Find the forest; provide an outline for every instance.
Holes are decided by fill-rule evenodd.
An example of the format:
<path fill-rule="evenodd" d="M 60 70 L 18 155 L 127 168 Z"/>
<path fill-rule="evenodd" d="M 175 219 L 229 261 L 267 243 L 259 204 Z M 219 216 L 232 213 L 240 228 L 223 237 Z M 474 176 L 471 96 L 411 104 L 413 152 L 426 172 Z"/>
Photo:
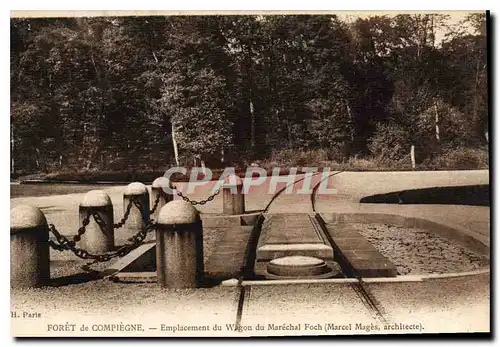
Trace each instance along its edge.
<path fill-rule="evenodd" d="M 488 89 L 487 14 L 471 13 L 455 25 L 450 25 L 446 13 L 418 13 L 348 19 L 335 15 L 245 15 L 46 18 L 11 18 L 11 61 L 11 175 L 90 171 L 163 170 L 177 164 L 191 166 L 202 161 L 209 167 L 261 165 L 342 166 L 348 169 L 412 169 L 410 151 L 414 148 L 416 169 L 476 169 L 488 167 Z"/>

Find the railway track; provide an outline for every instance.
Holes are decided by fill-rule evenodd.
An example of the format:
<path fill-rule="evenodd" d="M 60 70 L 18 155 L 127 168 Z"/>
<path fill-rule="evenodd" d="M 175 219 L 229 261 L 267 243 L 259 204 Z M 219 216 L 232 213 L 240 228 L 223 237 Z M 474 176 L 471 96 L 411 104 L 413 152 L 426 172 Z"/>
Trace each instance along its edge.
<path fill-rule="evenodd" d="M 253 268 L 255 260 L 257 243 L 259 239 L 261 230 L 262 224 L 269 209 L 273 203 L 289 186 L 294 185 L 304 180 L 306 176 L 287 185 L 275 193 L 255 223 L 248 242 L 246 246 L 244 264 L 240 271 L 237 285 L 238 291 L 238 302 L 235 325 L 238 330 L 241 325 L 241 323 L 245 301 L 250 297 L 251 290 L 251 286 L 244 286 L 243 281 L 250 278 L 253 273 Z M 349 284 L 357 296 L 370 313 L 383 324 L 387 324 L 383 309 L 380 304 L 372 294 L 363 279 L 353 268 L 347 269 L 342 268 L 355 275 L 357 283 Z M 321 233 L 325 235 L 330 245 L 335 251 L 337 248 L 333 240 L 326 229 L 326 224 L 322 217 L 316 210 L 316 199 L 317 191 L 323 181 L 344 171 L 337 171 L 323 178 L 315 184 L 310 195 L 311 206 L 315 221 L 311 220 L 313 226 L 315 225 L 321 229 Z M 320 173 L 315 173 L 311 176 L 315 176 Z"/>

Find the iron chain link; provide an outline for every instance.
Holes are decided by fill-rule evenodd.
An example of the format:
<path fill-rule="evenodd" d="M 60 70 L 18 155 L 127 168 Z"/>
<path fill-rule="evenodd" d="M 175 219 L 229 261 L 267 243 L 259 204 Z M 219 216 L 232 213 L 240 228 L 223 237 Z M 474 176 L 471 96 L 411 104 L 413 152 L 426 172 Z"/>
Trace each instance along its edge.
<path fill-rule="evenodd" d="M 90 259 L 95 262 L 106 262 L 114 258 L 124 256 L 134 249 L 141 245 L 149 232 L 155 230 L 156 223 L 151 218 L 147 223 L 147 225 L 133 236 L 126 240 L 130 242 L 124 245 L 112 252 L 104 254 L 92 254 L 85 250 L 76 246 L 76 242 L 80 241 L 82 235 L 86 232 L 86 227 L 90 222 L 91 215 L 102 230 L 106 230 L 107 227 L 104 221 L 96 211 L 89 210 L 82 222 L 82 226 L 78 230 L 77 235 L 74 236 L 72 241 L 60 233 L 53 224 L 49 224 L 49 230 L 56 237 L 56 242 L 52 240 L 49 240 L 49 244 L 54 250 L 61 251 L 71 250 L 77 257 L 84 259 Z M 139 201 L 131 200 L 128 205 L 124 216 L 120 222 L 113 225 L 115 229 L 123 226 L 129 215 L 132 205 L 135 205 L 141 211 L 141 206 Z"/>
<path fill-rule="evenodd" d="M 89 209 L 76 235 L 70 240 L 59 232 L 53 224 L 49 224 L 49 230 L 55 237 L 57 241 L 49 240 L 50 247 L 58 251 L 63 251 L 70 250 L 79 258 L 87 260 L 93 260 L 93 263 L 102 262 L 106 262 L 114 258 L 124 256 L 137 247 L 142 244 L 148 233 L 154 230 L 156 225 L 155 221 L 151 219 L 148 221 L 146 227 L 142 229 L 133 236 L 128 239 L 129 243 L 124 245 L 112 252 L 104 254 L 93 254 L 83 249 L 76 246 L 76 243 L 80 241 L 82 236 L 86 232 L 86 228 L 90 221 L 90 217 L 93 217 L 96 222 L 99 226 L 101 230 L 107 230 L 107 225 L 98 212 Z M 112 225 L 114 229 L 118 229 L 124 226 L 130 214 L 133 204 L 142 211 L 141 203 L 134 199 L 130 199 L 122 219 L 117 223 Z M 191 200 L 174 187 L 177 191 L 177 195 L 185 201 L 195 205 L 203 205 L 213 200 L 221 191 L 221 186 L 210 196 L 206 200 L 197 201 Z M 160 200 L 165 193 L 161 190 L 154 202 L 153 207 L 149 212 L 153 214 L 158 207 Z"/>
<path fill-rule="evenodd" d="M 123 218 L 117 223 L 113 225 L 113 228 L 116 229 L 123 227 L 123 226 L 127 220 L 130 214 L 133 203 L 133 201 L 134 200 L 130 199 L 124 214 Z"/>
<path fill-rule="evenodd" d="M 150 215 L 154 214 L 156 210 L 157 209 L 161 198 L 165 196 L 165 191 L 164 193 L 163 189 L 160 189 L 159 193 L 156 198 L 152 208 L 150 211 Z"/>
<path fill-rule="evenodd" d="M 104 254 L 92 254 L 82 248 L 76 247 L 75 242 L 70 240 L 65 236 L 59 233 L 53 224 L 49 224 L 49 229 L 56 238 L 57 242 L 49 240 L 49 244 L 54 250 L 61 251 L 70 250 L 78 257 L 82 259 L 90 259 L 95 261 L 93 262 L 106 262 L 114 258 L 124 256 L 134 249 L 141 245 L 149 232 L 155 230 L 155 222 L 151 219 L 147 226 L 139 231 L 138 233 L 128 239 L 129 243 L 124 245 L 112 252 Z"/>
<path fill-rule="evenodd" d="M 187 197 L 183 195 L 181 191 L 180 191 L 175 187 L 173 188 L 177 190 L 177 195 L 183 199 L 183 200 L 192 204 L 193 205 L 203 205 L 211 201 L 220 193 L 221 187 L 220 187 L 210 196 L 207 199 L 198 201 L 192 200 L 191 200 Z"/>

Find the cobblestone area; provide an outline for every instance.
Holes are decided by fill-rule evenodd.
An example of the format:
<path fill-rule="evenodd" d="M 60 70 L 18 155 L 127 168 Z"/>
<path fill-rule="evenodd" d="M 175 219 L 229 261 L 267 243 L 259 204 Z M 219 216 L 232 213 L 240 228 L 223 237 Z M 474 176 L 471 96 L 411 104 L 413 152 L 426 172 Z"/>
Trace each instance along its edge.
<path fill-rule="evenodd" d="M 424 230 L 399 227 L 385 224 L 352 224 L 366 239 L 396 266 L 400 275 L 415 274 L 437 274 L 470 271 L 483 267 L 488 264 L 487 260 L 479 256 L 454 242 Z"/>

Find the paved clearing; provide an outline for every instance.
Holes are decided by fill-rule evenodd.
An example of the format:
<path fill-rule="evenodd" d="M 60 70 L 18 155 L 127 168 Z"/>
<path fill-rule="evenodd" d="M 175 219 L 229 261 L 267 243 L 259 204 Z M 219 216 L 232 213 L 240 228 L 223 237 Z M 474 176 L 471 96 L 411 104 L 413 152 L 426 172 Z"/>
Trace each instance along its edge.
<path fill-rule="evenodd" d="M 11 311 L 41 311 L 43 320 L 13 320 L 18 336 L 23 330 L 38 335 L 48 335 L 46 323 L 84 322 L 89 323 L 142 323 L 146 326 L 159 328 L 159 324 L 195 324 L 234 323 L 238 304 L 238 292 L 236 288 L 220 287 L 191 290 L 169 290 L 158 288 L 157 284 L 121 284 L 103 280 L 27 291 L 15 290 L 11 292 Z M 358 204 L 361 196 L 414 188 L 489 183 L 489 171 L 452 172 L 342 173 L 331 178 L 328 185 L 337 189 L 337 195 L 318 194 L 317 212 L 354 213 L 386 213 L 427 219 L 460 229 L 489 246 L 490 208 L 481 206 Z M 489 274 L 460 278 L 408 283 L 369 284 L 369 288 L 386 313 L 390 323 L 423 323 L 426 332 L 439 331 L 489 331 Z M 371 312 L 365 309 L 348 285 L 274 285 L 262 287 L 253 286 L 243 308 L 242 324 L 269 323 L 283 324 L 288 323 L 373 323 Z M 50 223 L 54 223 L 64 235 L 74 235 L 79 227 L 78 206 L 85 192 L 92 189 L 105 189 L 113 202 L 115 223 L 123 214 L 122 194 L 124 187 L 84 186 L 81 192 L 73 190 L 73 194 L 44 196 L 37 192 L 20 197 L 11 196 L 11 207 L 26 203 L 41 208 Z M 312 211 L 308 195 L 287 194 L 276 199 L 271 208 L 272 213 L 308 213 Z M 60 253 L 51 250 L 52 276 L 57 277 L 79 274 L 84 263 L 68 252 Z M 247 210 L 262 210 L 272 198 L 268 181 L 263 185 L 251 189 L 246 201 Z M 219 229 L 205 231 L 205 260 L 223 235 Z M 222 196 L 218 195 L 213 201 L 199 208 L 203 215 L 222 212 Z M 198 188 L 188 196 L 196 200 L 205 199 L 214 182 Z M 122 244 L 133 233 L 124 230 L 116 232 L 117 244 Z M 127 334 L 118 332 L 114 336 L 158 336 L 158 331 L 146 331 L 140 334 L 136 333 Z M 275 334 L 293 334 L 297 332 L 276 331 Z M 79 336 L 72 332 L 65 332 L 65 336 Z M 419 234 L 422 240 L 431 236 Z M 460 251 L 454 251 L 456 257 L 461 255 Z M 419 248 L 411 252 L 415 257 Z M 265 330 L 262 334 L 273 334 Z M 329 334 L 338 334 L 343 332 L 337 331 Z"/>

